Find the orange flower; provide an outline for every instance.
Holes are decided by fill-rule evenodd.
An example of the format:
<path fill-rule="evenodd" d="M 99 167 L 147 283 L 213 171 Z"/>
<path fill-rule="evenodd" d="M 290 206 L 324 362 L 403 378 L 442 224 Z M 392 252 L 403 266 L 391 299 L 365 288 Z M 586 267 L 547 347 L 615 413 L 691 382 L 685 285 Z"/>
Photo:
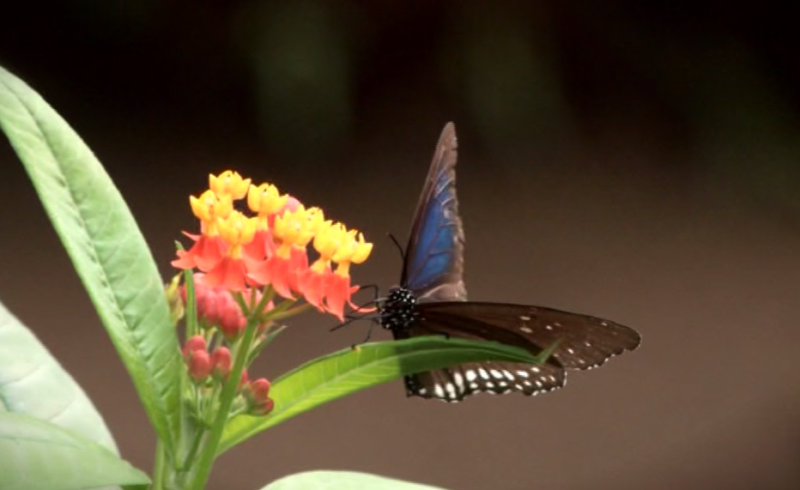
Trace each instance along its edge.
<path fill-rule="evenodd" d="M 297 209 L 293 211 L 288 210 L 276 217 L 272 231 L 272 235 L 278 243 L 275 253 L 263 262 L 251 268 L 248 278 L 252 281 L 259 284 L 271 284 L 277 294 L 285 298 L 294 299 L 293 291 L 300 292 L 299 278 L 308 266 L 306 247 L 325 217 L 319 208 L 306 208 L 302 205 L 298 205 Z"/>
<path fill-rule="evenodd" d="M 320 226 L 314 239 L 314 247 L 320 255 L 319 259 L 301 276 L 301 284 L 303 292 L 307 301 L 321 310 L 326 310 L 343 320 L 344 304 L 350 302 L 351 295 L 359 288 L 350 286 L 349 266 L 351 262 L 359 263 L 365 261 L 372 249 L 372 244 L 364 242 L 364 237 L 355 230 L 347 230 L 343 224 L 326 221 Z M 339 263 L 335 273 L 331 268 L 331 262 Z"/>
<path fill-rule="evenodd" d="M 210 287 L 221 286 L 233 291 L 244 291 L 247 275 L 247 268 L 242 256 L 242 248 L 254 239 L 256 222 L 254 218 L 249 218 L 237 211 L 232 211 L 226 219 L 217 218 L 217 226 L 219 235 L 228 246 L 224 257 L 211 269 L 207 273 L 202 279 L 203 284 Z"/>
<path fill-rule="evenodd" d="M 181 269 L 190 269 L 196 267 L 203 271 L 209 271 L 219 263 L 225 255 L 227 244 L 219 235 L 217 227 L 217 220 L 221 218 L 227 218 L 233 210 L 231 195 L 221 197 L 209 189 L 198 197 L 190 196 L 190 204 L 194 214 L 201 222 L 201 236 L 184 233 L 196 242 L 188 251 L 179 250 L 177 254 L 179 258 L 172 261 L 172 265 Z"/>

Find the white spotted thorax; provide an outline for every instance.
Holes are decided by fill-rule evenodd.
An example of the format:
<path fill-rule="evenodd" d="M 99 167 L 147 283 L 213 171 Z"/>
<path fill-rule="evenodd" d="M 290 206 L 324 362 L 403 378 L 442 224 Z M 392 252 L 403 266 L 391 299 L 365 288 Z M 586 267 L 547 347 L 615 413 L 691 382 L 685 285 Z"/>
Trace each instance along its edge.
<path fill-rule="evenodd" d="M 416 297 L 410 290 L 400 287 L 391 289 L 387 298 L 378 305 L 378 309 L 380 314 L 380 323 L 383 328 L 391 330 L 404 329 L 410 326 L 419 320 L 419 314 L 416 309 L 417 301 Z"/>

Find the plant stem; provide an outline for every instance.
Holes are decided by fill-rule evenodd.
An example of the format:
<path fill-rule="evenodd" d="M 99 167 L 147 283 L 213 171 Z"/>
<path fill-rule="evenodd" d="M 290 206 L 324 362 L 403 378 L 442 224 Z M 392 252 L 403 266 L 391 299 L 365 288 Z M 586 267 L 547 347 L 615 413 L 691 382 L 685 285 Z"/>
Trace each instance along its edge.
<path fill-rule="evenodd" d="M 236 395 L 236 391 L 247 359 L 247 354 L 254 339 L 257 328 L 258 320 L 255 316 L 251 316 L 242 339 L 229 377 L 223 388 L 217 415 L 197 461 L 193 468 L 191 481 L 187 488 L 194 490 L 202 490 L 205 486 L 215 459 L 218 446 L 225 426 L 228 419 L 231 406 Z"/>
<path fill-rule="evenodd" d="M 165 457 L 164 447 L 160 439 L 157 443 L 156 453 L 156 457 L 154 465 L 152 490 L 164 490 L 164 479 L 166 474 Z"/>

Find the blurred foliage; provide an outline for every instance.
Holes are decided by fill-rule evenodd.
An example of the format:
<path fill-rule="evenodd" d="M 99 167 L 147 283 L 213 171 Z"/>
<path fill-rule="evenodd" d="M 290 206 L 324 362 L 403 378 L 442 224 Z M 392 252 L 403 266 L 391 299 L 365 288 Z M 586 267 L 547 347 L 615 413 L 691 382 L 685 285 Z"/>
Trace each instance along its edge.
<path fill-rule="evenodd" d="M 281 153 L 299 163 L 330 160 L 376 132 L 417 131 L 456 119 L 462 132 L 498 162 L 520 162 L 526 152 L 568 156 L 574 149 L 626 145 L 696 170 L 690 174 L 735 181 L 765 199 L 800 210 L 800 151 L 797 140 L 800 99 L 800 67 L 794 61 L 799 42 L 789 8 L 757 4 L 725 10 L 712 2 L 635 2 L 619 0 L 603 3 L 422 1 L 351 2 L 250 0 L 193 3 L 187 0 L 74 0 L 70 2 L 14 2 L 0 20 L 0 61 L 47 91 L 106 120 L 128 121 L 136 117 L 198 126 L 213 119 L 222 129 L 259 139 L 268 151 Z"/>
<path fill-rule="evenodd" d="M 315 157 L 317 152 L 334 146 L 349 134 L 352 122 L 352 63 L 341 18 L 329 3 L 319 0 L 301 0 L 294 2 L 265 2 L 248 5 L 240 14 L 240 25 L 248 40 L 244 47 L 254 78 L 253 87 L 259 124 L 263 136 L 269 145 L 291 154 L 308 152 Z"/>

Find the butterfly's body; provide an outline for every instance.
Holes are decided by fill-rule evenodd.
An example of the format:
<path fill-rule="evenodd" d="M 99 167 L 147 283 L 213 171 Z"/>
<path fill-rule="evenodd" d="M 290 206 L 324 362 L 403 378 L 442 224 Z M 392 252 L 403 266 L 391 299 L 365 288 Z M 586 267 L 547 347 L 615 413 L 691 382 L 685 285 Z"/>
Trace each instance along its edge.
<path fill-rule="evenodd" d="M 378 302 L 380 324 L 391 331 L 396 339 L 435 334 L 474 340 L 491 340 L 526 349 L 535 355 L 555 345 L 555 349 L 544 364 L 536 365 L 500 362 L 465 363 L 452 368 L 421 373 L 406 377 L 407 395 L 454 402 L 479 391 L 498 394 L 516 392 L 531 395 L 548 392 L 565 385 L 567 369 L 590 369 L 601 365 L 611 357 L 636 348 L 641 340 L 636 330 L 607 320 L 538 306 L 468 301 L 463 278 L 463 257 L 464 237 L 455 189 L 456 142 L 454 126 L 449 122 L 441 135 L 415 215 L 405 257 L 400 287 L 391 289 L 388 297 Z"/>

